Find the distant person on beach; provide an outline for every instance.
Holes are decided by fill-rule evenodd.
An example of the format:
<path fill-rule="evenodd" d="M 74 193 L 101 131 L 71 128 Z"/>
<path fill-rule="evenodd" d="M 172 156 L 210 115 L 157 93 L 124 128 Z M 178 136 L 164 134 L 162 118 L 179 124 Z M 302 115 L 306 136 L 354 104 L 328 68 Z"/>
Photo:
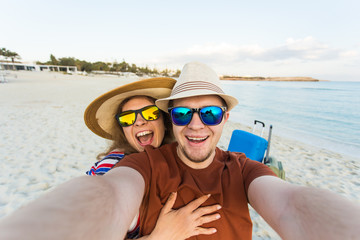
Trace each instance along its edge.
<path fill-rule="evenodd" d="M 106 151 L 98 155 L 98 160 L 86 174 L 89 175 L 103 175 L 115 166 L 126 155 L 133 153 L 144 151 L 145 146 L 150 145 L 156 148 L 164 144 L 173 142 L 172 125 L 168 115 L 160 110 L 155 104 L 155 99 L 168 97 L 176 81 L 172 78 L 158 77 L 143 80 L 124 85 L 114 89 L 98 97 L 89 105 L 85 111 L 84 118 L 85 122 L 89 129 L 99 136 L 111 140 L 111 145 Z M 140 238 L 139 233 L 140 216 L 137 214 L 132 223 L 127 234 L 128 239 Z M 193 203 L 196 208 L 208 198 L 205 195 Z M 172 208 L 172 202 L 176 199 L 175 195 L 169 199 L 168 207 Z M 213 207 L 205 211 L 203 215 L 211 213 L 210 209 L 217 209 Z M 172 221 L 164 217 L 159 217 L 165 221 Z M 189 204 L 188 208 L 193 207 Z M 193 225 L 194 229 L 198 226 Z M 169 210 L 163 210 L 169 212 Z"/>
<path fill-rule="evenodd" d="M 202 63 L 188 63 L 184 67 L 169 97 L 157 100 L 156 105 L 162 110 L 170 113 L 175 138 L 177 142 L 158 147 L 146 146 L 144 152 L 131 154 L 117 163 L 115 167 L 102 177 L 79 177 L 59 186 L 51 192 L 14 213 L 0 222 L 0 239 L 21 239 L 31 235 L 34 239 L 116 239 L 125 235 L 140 206 L 140 230 L 143 235 L 150 233 L 164 233 L 160 239 L 184 239 L 188 237 L 166 234 L 168 229 L 176 228 L 182 231 L 183 223 L 193 219 L 177 212 L 168 218 L 183 216 L 177 225 L 175 221 L 159 223 L 158 216 L 162 214 L 162 209 L 168 198 L 173 199 L 176 194 L 175 209 L 182 207 L 199 197 L 208 194 L 212 194 L 201 206 L 221 205 L 217 212 L 220 216 L 219 220 L 203 224 L 199 219 L 198 226 L 214 229 L 214 234 L 193 236 L 188 239 L 252 239 L 252 223 L 249 215 L 248 202 L 283 239 L 356 239 L 360 234 L 360 205 L 329 191 L 290 184 L 280 179 L 264 164 L 249 159 L 242 153 L 234 153 L 221 150 L 216 146 L 222 133 L 223 126 L 229 117 L 230 111 L 238 102 L 235 98 L 224 93 L 217 75 L 212 69 Z"/>
<path fill-rule="evenodd" d="M 7 81 L 6 77 L 5 79 L 5 74 L 1 69 L 0 67 L 0 83 L 6 83 Z"/>

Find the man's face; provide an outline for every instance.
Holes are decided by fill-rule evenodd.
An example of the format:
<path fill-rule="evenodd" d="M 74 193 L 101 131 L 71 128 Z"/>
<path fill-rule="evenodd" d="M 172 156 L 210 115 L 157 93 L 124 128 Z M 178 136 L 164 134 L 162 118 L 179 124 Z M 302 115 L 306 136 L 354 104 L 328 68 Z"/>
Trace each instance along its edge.
<path fill-rule="evenodd" d="M 226 112 L 221 123 L 219 125 L 211 126 L 205 125 L 201 120 L 198 113 L 194 113 L 191 121 L 188 125 L 182 126 L 173 125 L 173 129 L 174 135 L 178 143 L 178 147 L 177 151 L 180 158 L 184 163 L 193 168 L 205 168 L 212 162 L 215 155 L 215 148 L 221 136 L 223 127 L 229 116 L 229 112 Z M 179 107 L 179 106 L 191 108 L 201 108 L 207 106 L 224 106 L 222 99 L 220 97 L 213 95 L 203 96 L 192 97 L 174 100 L 174 107 Z"/>

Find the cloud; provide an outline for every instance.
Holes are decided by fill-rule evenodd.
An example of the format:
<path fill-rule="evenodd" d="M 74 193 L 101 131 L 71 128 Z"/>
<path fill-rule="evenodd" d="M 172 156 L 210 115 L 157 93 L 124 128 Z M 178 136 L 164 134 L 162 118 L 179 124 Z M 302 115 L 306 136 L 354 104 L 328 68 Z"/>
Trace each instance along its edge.
<path fill-rule="evenodd" d="M 263 59 L 271 61 L 276 60 L 296 59 L 301 60 L 313 60 L 334 59 L 339 57 L 340 51 L 335 49 L 331 49 L 328 45 L 318 42 L 313 37 L 307 37 L 303 39 L 293 39 L 291 38 L 287 39 L 285 44 L 281 46 L 270 49 L 268 49 L 264 52 Z"/>
<path fill-rule="evenodd" d="M 308 61 L 335 60 L 342 58 L 354 58 L 359 57 L 358 51 L 354 50 L 332 48 L 327 44 L 320 42 L 312 37 L 311 36 L 301 39 L 296 39 L 290 38 L 286 40 L 284 44 L 268 48 L 257 45 L 237 45 L 226 43 L 208 43 L 200 45 L 195 45 L 190 47 L 184 51 L 172 53 L 171 56 L 167 56 L 160 60 L 170 63 L 185 62 L 195 59 L 201 61 L 205 61 L 209 63 L 214 62 L 233 62 L 256 61 L 261 61 L 266 62 L 294 60 L 301 61 Z"/>
<path fill-rule="evenodd" d="M 360 63 L 360 45 L 346 48 L 337 48 L 333 47 L 329 44 L 319 41 L 312 37 L 297 39 L 291 38 L 284 40 L 283 44 L 270 47 L 265 47 L 258 44 L 246 45 L 237 45 L 224 42 L 222 43 L 210 43 L 194 45 L 182 51 L 169 53 L 168 55 L 156 59 L 146 60 L 151 63 L 160 68 L 181 69 L 184 63 L 191 61 L 201 61 L 213 67 L 218 74 L 227 75 L 250 76 L 308 76 L 324 80 L 337 80 L 359 81 L 360 77 L 358 67 Z"/>
<path fill-rule="evenodd" d="M 356 57 L 358 56 L 358 52 L 354 50 L 350 50 L 348 51 L 344 51 L 340 53 L 340 57 L 348 58 L 351 57 Z"/>

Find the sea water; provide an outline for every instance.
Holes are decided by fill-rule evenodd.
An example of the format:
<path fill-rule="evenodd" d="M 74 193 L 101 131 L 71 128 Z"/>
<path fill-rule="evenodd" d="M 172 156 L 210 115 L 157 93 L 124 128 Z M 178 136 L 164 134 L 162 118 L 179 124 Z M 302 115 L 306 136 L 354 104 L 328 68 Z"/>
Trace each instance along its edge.
<path fill-rule="evenodd" d="M 237 97 L 239 103 L 231 112 L 230 120 L 252 126 L 255 119 L 265 122 L 267 130 L 270 124 L 273 125 L 273 134 L 290 138 L 312 145 L 359 158 L 360 154 L 360 82 L 330 82 L 326 81 L 314 82 L 303 82 L 237 81 L 222 81 L 225 91 L 230 94 Z"/>

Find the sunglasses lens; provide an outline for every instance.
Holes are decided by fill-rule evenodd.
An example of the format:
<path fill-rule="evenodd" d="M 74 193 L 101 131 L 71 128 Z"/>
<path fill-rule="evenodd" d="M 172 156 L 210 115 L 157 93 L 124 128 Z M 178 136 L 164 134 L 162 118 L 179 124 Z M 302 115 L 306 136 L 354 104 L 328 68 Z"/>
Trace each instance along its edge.
<path fill-rule="evenodd" d="M 147 121 L 152 121 L 158 119 L 160 116 L 160 110 L 154 105 L 152 106 L 148 106 L 138 110 L 131 110 L 123 112 L 118 115 L 116 115 L 118 119 L 119 124 L 123 127 L 125 127 L 133 125 L 135 123 L 137 114 L 140 113 L 141 113 L 142 117 Z"/>
<path fill-rule="evenodd" d="M 118 117 L 118 120 L 120 124 L 122 127 L 126 127 L 131 125 L 134 124 L 135 120 L 135 112 L 125 112 L 121 113 Z"/>
<path fill-rule="evenodd" d="M 220 123 L 221 123 L 223 115 L 223 111 L 220 107 L 216 106 L 207 106 L 209 107 L 205 107 L 200 110 L 200 113 L 202 121 L 207 125 L 217 125 Z"/>
<path fill-rule="evenodd" d="M 191 121 L 192 117 L 192 113 L 191 109 L 183 107 L 176 107 L 171 110 L 171 118 L 174 124 L 177 125 L 182 126 L 186 125 Z"/>
<path fill-rule="evenodd" d="M 160 109 L 159 111 L 158 107 L 154 106 L 150 106 L 145 108 L 142 110 L 142 115 L 145 120 L 150 121 L 158 119 L 160 115 Z"/>

